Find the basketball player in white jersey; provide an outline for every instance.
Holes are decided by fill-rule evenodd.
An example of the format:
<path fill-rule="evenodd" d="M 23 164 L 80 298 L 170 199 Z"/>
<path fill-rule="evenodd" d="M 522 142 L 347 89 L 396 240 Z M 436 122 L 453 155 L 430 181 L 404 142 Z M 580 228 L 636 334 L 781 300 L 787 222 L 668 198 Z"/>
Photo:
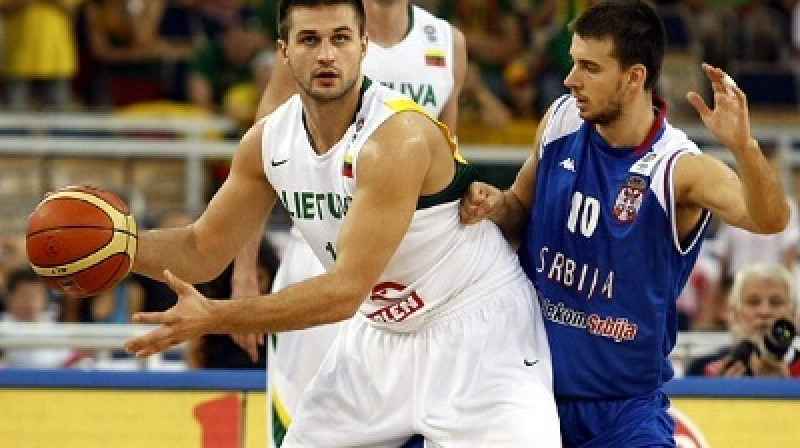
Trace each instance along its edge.
<path fill-rule="evenodd" d="M 408 0 L 365 0 L 366 28 L 370 40 L 362 68 L 363 73 L 372 79 L 409 96 L 432 116 L 437 117 L 453 131 L 456 127 L 459 95 L 465 74 L 467 61 L 466 46 L 462 33 L 443 20 L 435 17 L 423 9 L 409 4 Z M 268 417 L 271 425 L 269 446 L 278 446 L 290 422 L 300 395 L 315 373 L 338 331 L 338 323 L 273 336 L 268 345 Z M 322 273 L 324 269 L 297 229 L 293 227 L 282 255 L 282 262 L 273 282 L 273 291 Z M 233 294 L 238 297 L 258 295 L 255 262 L 260 234 L 235 260 Z M 274 70 L 270 83 L 261 101 L 258 117 L 265 116 L 296 91 L 295 82 L 285 65 L 279 63 Z M 235 338 L 256 360 L 259 337 L 252 335 L 245 338 L 238 334 Z"/>
<path fill-rule="evenodd" d="M 162 326 L 125 344 L 128 351 L 142 357 L 206 333 L 281 332 L 347 320 L 301 399 L 283 447 L 395 447 L 417 432 L 434 446 L 560 447 L 560 438 L 553 396 L 550 356 L 537 299 L 514 254 L 495 225 L 487 222 L 465 227 L 459 223 L 458 204 L 472 177 L 445 127 L 423 112 L 413 101 L 362 76 L 359 66 L 368 46 L 361 0 L 285 0 L 280 7 L 280 51 L 300 88 L 298 93 L 246 133 L 233 159 L 230 174 L 201 217 L 188 227 L 141 232 L 135 271 L 168 282 L 179 296 L 177 305 L 164 313 L 138 313 L 133 321 Z M 260 225 L 279 198 L 327 271 L 262 298 L 217 301 L 206 299 L 190 286 L 217 275 Z"/>

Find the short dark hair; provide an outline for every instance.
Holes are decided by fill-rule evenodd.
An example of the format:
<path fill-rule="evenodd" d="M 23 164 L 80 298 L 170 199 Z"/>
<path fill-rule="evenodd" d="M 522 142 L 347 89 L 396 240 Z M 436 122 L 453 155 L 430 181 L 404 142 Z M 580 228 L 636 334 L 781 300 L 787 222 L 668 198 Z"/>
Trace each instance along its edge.
<path fill-rule="evenodd" d="M 24 265 L 15 268 L 8 273 L 6 283 L 6 289 L 8 293 L 13 292 L 19 285 L 29 283 L 41 283 L 42 281 L 39 276 L 35 273 L 31 267 Z"/>
<path fill-rule="evenodd" d="M 666 47 L 666 35 L 662 21 L 653 7 L 643 0 L 608 0 L 594 4 L 570 24 L 569 29 L 582 38 L 602 38 L 611 37 L 613 44 L 613 55 L 625 69 L 639 63 L 646 67 L 647 71 L 644 87 L 649 90 L 653 89 L 659 77 Z"/>
<path fill-rule="evenodd" d="M 289 23 L 287 18 L 292 7 L 307 7 L 328 6 L 342 4 L 348 4 L 352 6 L 355 11 L 357 16 L 360 36 L 364 36 L 365 28 L 366 14 L 362 0 L 281 0 L 279 5 L 278 14 L 278 32 L 279 38 L 285 41 L 288 39 Z"/>

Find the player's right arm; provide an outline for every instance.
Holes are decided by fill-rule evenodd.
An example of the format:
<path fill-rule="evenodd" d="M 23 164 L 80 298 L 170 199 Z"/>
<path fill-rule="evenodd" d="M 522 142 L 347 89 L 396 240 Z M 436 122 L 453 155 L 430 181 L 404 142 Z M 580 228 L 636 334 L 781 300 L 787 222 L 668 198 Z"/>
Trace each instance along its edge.
<path fill-rule="evenodd" d="M 539 155 L 544 129 L 552 113 L 552 104 L 539 123 L 534 137 L 533 150 L 528 158 L 519 171 L 513 184 L 508 190 L 502 191 L 491 185 L 481 182 L 473 182 L 460 203 L 460 215 L 462 223 L 469 224 L 488 218 L 495 222 L 512 245 L 518 244 L 520 238 L 532 206 L 535 191 L 536 172 L 539 160 Z"/>
<path fill-rule="evenodd" d="M 139 232 L 138 249 L 133 271 L 160 280 L 164 280 L 164 269 L 168 269 L 178 276 L 191 283 L 200 283 L 213 279 L 225 268 L 248 239 L 258 230 L 276 202 L 277 195 L 267 180 L 262 168 L 261 143 L 263 123 L 257 123 L 243 137 L 234 155 L 228 177 L 212 199 L 203 213 L 194 223 L 182 228 L 150 230 Z"/>

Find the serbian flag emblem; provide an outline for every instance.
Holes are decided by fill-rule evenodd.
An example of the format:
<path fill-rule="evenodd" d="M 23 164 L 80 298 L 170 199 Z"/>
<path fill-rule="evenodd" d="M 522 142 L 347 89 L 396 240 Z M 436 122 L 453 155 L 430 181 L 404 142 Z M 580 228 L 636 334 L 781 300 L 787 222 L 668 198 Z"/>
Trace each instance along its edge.
<path fill-rule="evenodd" d="M 352 154 L 348 153 L 345 157 L 343 165 L 342 175 L 349 178 L 353 178 L 352 162 L 353 156 L 352 158 Z"/>
<path fill-rule="evenodd" d="M 445 67 L 445 60 L 444 53 L 437 49 L 429 49 L 425 51 L 425 62 L 427 66 L 440 67 Z"/>

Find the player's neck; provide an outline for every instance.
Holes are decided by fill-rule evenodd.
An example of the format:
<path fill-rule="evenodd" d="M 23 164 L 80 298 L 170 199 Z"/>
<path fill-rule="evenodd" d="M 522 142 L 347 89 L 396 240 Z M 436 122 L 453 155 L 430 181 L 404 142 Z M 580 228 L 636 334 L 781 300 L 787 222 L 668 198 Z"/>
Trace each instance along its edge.
<path fill-rule="evenodd" d="M 639 146 L 647 137 L 653 125 L 653 122 L 656 118 L 651 92 L 644 92 L 644 94 L 637 96 L 627 107 L 623 109 L 619 118 L 608 125 L 596 126 L 596 130 L 611 147 L 616 148 L 627 148 Z"/>
<path fill-rule="evenodd" d="M 324 101 L 312 100 L 302 94 L 305 124 L 310 143 L 317 154 L 325 154 L 340 141 L 351 124 L 359 106 L 364 78 L 362 77 L 346 94 L 336 100 Z"/>
<path fill-rule="evenodd" d="M 368 0 L 364 2 L 366 16 L 367 32 L 371 41 L 376 44 L 382 47 L 390 47 L 401 41 L 406 34 L 410 25 L 409 5 L 407 1 L 382 1 Z"/>

